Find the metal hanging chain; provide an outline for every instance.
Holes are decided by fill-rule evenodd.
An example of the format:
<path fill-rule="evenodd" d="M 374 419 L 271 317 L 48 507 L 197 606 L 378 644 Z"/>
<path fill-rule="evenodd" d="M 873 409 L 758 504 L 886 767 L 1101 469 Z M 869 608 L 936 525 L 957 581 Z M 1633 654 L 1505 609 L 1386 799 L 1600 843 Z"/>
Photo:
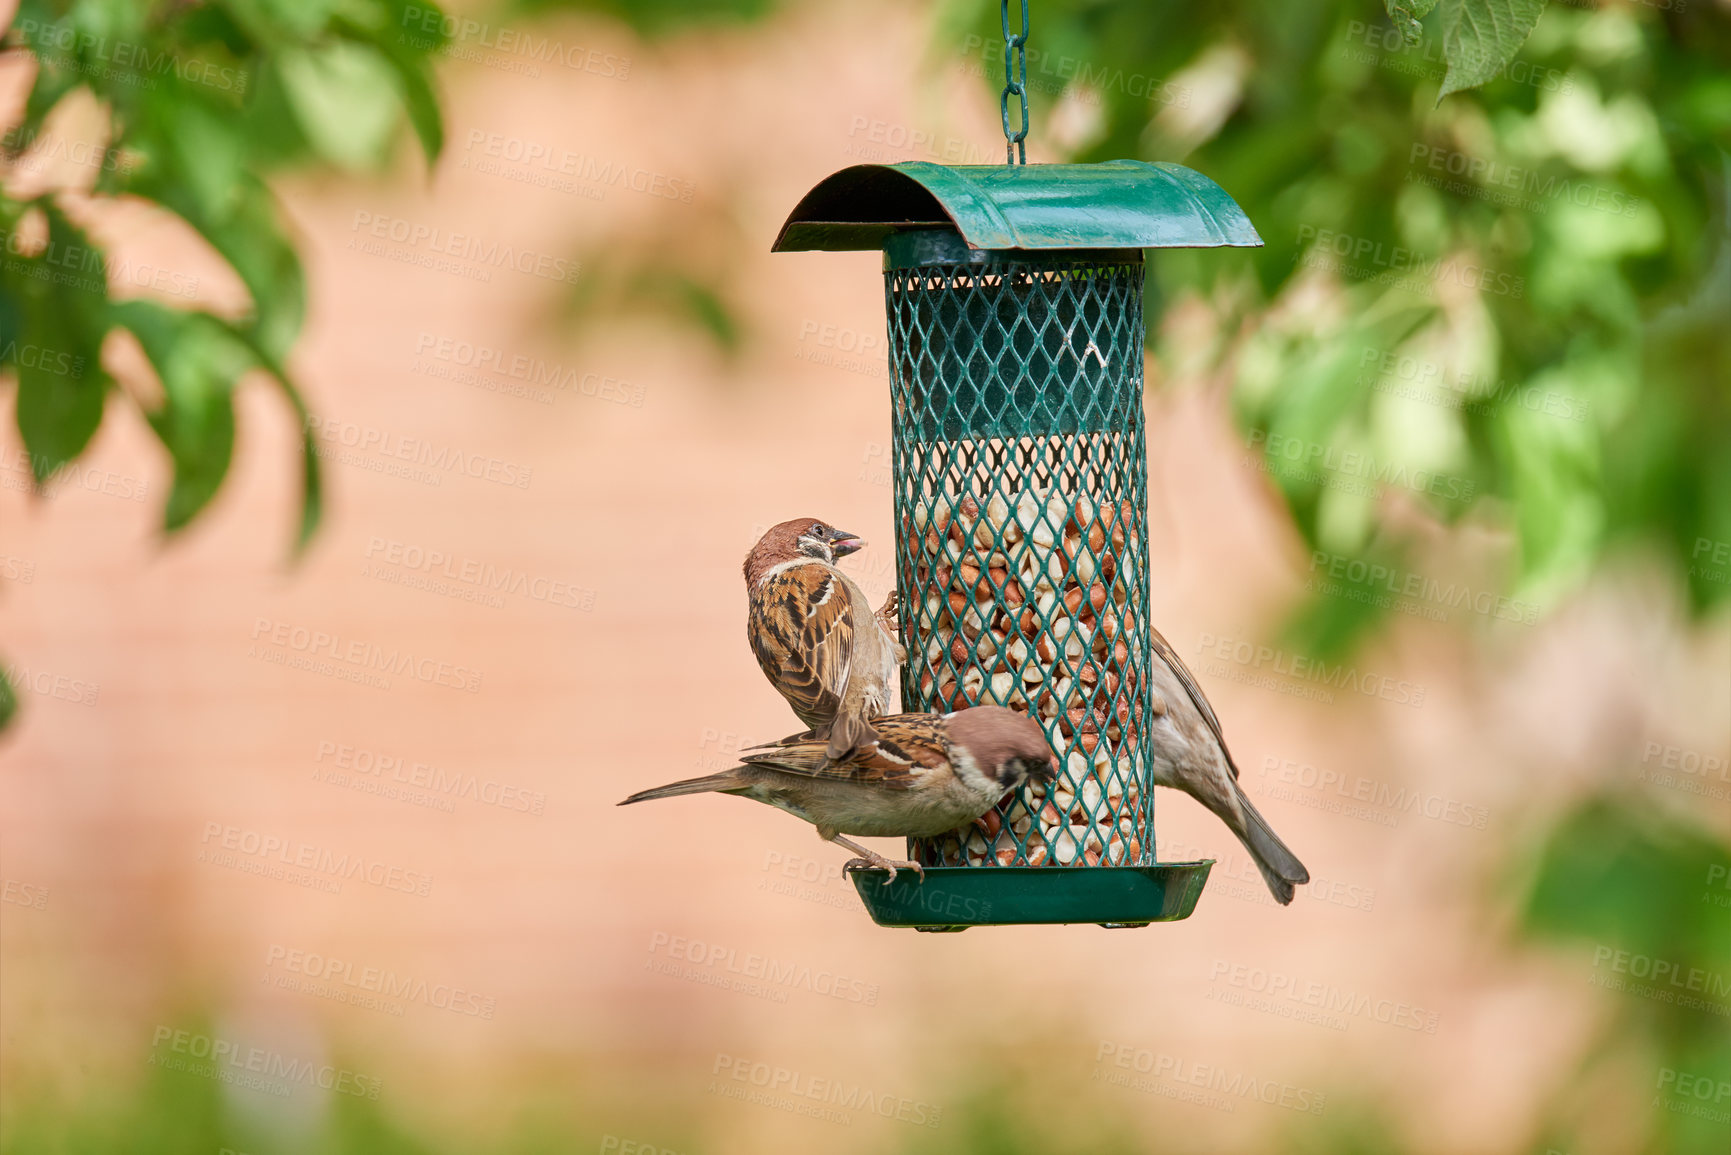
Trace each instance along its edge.
<path fill-rule="evenodd" d="M 1000 100 L 1003 131 L 1006 139 L 1006 164 L 1026 164 L 1025 139 L 1029 129 L 1029 114 L 1026 87 L 1026 63 L 1025 50 L 1029 29 L 1028 0 L 1020 0 L 1021 20 L 1019 33 L 1012 35 L 1010 24 L 1010 0 L 1001 0 L 1001 23 L 1004 39 L 1004 65 L 1006 82 Z M 1020 130 L 1012 130 L 1009 98 L 1013 95 L 1018 98 L 1020 113 Z"/>

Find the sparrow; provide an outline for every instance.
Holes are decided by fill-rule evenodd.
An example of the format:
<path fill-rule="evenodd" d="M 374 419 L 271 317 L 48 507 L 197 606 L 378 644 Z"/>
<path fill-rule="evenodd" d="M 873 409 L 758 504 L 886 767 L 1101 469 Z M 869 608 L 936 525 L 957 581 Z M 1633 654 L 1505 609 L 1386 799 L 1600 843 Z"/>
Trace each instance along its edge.
<path fill-rule="evenodd" d="M 888 709 L 892 688 L 906 652 L 890 631 L 897 600 L 893 592 L 883 608 L 874 615 L 864 593 L 834 563 L 865 545 L 857 536 L 811 517 L 782 522 L 765 533 L 745 558 L 743 570 L 749 596 L 747 631 L 751 648 L 767 678 L 810 731 L 802 736 L 824 740 L 826 756 L 838 761 L 868 745 L 877 736 L 870 721 Z"/>
<path fill-rule="evenodd" d="M 1159 632 L 1149 626 L 1154 651 L 1149 688 L 1154 723 L 1150 730 L 1155 784 L 1183 791 L 1203 804 L 1231 829 L 1251 855 L 1275 899 L 1283 906 L 1293 901 L 1295 885 L 1309 882 L 1308 871 L 1269 826 L 1238 785 L 1239 771 L 1232 758 L 1215 713 L 1191 672 Z"/>
<path fill-rule="evenodd" d="M 1058 773 L 1058 765 L 1040 726 L 1025 715 L 998 706 L 978 706 L 946 714 L 907 713 L 875 719 L 876 739 L 838 761 L 829 757 L 826 740 L 797 736 L 744 752 L 739 766 L 714 775 L 677 782 L 633 794 L 618 805 L 703 792 L 733 793 L 776 807 L 814 825 L 820 837 L 856 853 L 843 869 L 886 868 L 888 886 L 900 869 L 913 869 L 923 880 L 924 870 L 918 863 L 888 859 L 844 835 L 931 837 L 973 822 L 1029 778 L 1049 783 Z"/>

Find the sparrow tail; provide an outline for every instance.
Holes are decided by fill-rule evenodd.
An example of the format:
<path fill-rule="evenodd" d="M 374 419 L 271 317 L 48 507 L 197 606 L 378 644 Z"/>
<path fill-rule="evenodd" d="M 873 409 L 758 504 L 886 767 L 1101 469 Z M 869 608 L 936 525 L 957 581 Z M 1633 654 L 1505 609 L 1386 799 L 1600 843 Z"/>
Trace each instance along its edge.
<path fill-rule="evenodd" d="M 839 762 L 866 746 L 877 741 L 880 736 L 864 717 L 842 714 L 837 716 L 831 727 L 825 753 L 830 762 Z"/>
<path fill-rule="evenodd" d="M 789 735 L 781 739 L 742 748 L 741 753 L 751 753 L 783 747 L 802 742 L 816 740 L 819 736 L 816 730 L 807 730 L 800 733 Z"/>
<path fill-rule="evenodd" d="M 708 776 L 680 781 L 638 792 L 621 801 L 618 805 L 624 805 L 651 800 L 705 792 L 737 790 L 744 786 L 736 769 Z"/>
<path fill-rule="evenodd" d="M 1233 786 L 1237 802 L 1245 820 L 1243 829 L 1237 833 L 1258 867 L 1275 899 L 1283 905 L 1290 904 L 1294 897 L 1295 885 L 1309 882 L 1309 872 L 1279 838 L 1234 781 Z"/>

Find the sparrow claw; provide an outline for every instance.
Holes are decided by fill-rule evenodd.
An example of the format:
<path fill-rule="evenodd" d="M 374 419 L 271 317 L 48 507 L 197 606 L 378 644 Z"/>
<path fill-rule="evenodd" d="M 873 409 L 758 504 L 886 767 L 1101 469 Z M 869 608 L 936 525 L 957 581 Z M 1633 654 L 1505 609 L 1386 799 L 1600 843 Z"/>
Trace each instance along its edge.
<path fill-rule="evenodd" d="M 898 873 L 896 865 L 888 860 L 880 858 L 874 861 L 863 858 L 853 858 L 844 863 L 842 868 L 844 873 L 860 870 L 884 868 L 888 870 L 889 874 L 883 885 L 893 882 Z"/>
<path fill-rule="evenodd" d="M 842 867 L 844 873 L 865 869 L 882 869 L 888 871 L 888 876 L 882 884 L 887 886 L 894 881 L 901 869 L 913 870 L 923 884 L 924 878 L 924 870 L 922 865 L 913 861 L 895 861 L 875 855 L 872 859 L 858 857 L 848 860 Z"/>
<path fill-rule="evenodd" d="M 882 627 L 891 635 L 899 637 L 899 590 L 891 589 L 883 604 L 876 612 L 875 616 Z"/>

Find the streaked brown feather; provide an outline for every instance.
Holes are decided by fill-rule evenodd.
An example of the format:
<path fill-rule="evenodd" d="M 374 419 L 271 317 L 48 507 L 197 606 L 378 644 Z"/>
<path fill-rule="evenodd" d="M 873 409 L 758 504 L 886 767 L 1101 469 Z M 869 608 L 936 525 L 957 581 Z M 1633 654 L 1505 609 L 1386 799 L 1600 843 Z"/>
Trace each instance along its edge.
<path fill-rule="evenodd" d="M 852 662 L 854 632 L 853 607 L 847 590 L 826 566 L 817 562 L 787 568 L 752 586 L 748 635 L 752 649 L 767 678 L 787 700 L 800 720 L 816 730 L 823 730 L 833 722 L 845 691 Z"/>
<path fill-rule="evenodd" d="M 749 765 L 780 770 L 810 777 L 879 785 L 891 789 L 910 789 L 917 780 L 916 768 L 927 769 L 944 765 L 948 759 L 948 745 L 943 716 L 932 714 L 906 714 L 876 719 L 873 724 L 879 734 L 878 740 L 838 761 L 828 757 L 825 741 L 796 737 L 743 753 L 742 761 Z"/>
<path fill-rule="evenodd" d="M 1150 626 L 1149 630 L 1156 656 L 1165 662 L 1183 686 L 1192 702 L 1208 727 L 1219 746 L 1234 780 L 1238 779 L 1239 771 L 1233 759 L 1216 715 L 1191 672 L 1157 629 Z"/>

